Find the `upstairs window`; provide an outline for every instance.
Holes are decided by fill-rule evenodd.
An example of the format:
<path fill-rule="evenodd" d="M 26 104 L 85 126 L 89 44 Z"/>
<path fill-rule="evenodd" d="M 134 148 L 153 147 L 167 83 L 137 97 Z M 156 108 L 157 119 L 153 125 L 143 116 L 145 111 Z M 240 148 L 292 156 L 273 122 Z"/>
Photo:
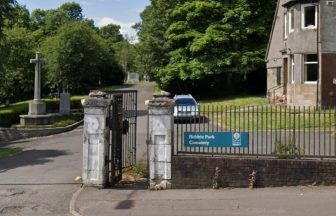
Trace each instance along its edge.
<path fill-rule="evenodd" d="M 284 38 L 287 39 L 288 35 L 288 16 L 286 12 L 284 15 Z"/>
<path fill-rule="evenodd" d="M 289 30 L 290 34 L 292 32 L 294 32 L 294 8 L 290 8 L 292 9 L 289 9 L 289 22 L 288 20 L 289 24 Z"/>
<path fill-rule="evenodd" d="M 317 7 L 313 4 L 304 4 L 306 5 L 302 5 L 301 10 L 302 15 L 302 19 L 301 24 L 302 22 L 302 28 L 305 29 L 312 29 L 316 28 L 317 20 Z"/>
<path fill-rule="evenodd" d="M 318 79 L 318 55 L 316 54 L 308 54 L 304 55 L 304 79 L 305 83 L 316 83 Z"/>

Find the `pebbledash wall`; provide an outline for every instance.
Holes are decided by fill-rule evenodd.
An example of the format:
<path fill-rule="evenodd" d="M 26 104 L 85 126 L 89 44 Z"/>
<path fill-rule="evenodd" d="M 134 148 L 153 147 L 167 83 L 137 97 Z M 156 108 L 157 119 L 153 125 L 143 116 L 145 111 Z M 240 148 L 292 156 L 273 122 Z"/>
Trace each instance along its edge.
<path fill-rule="evenodd" d="M 213 176 L 215 172 L 215 168 L 219 167 L 221 171 L 220 173 L 219 184 L 220 187 L 248 187 L 248 176 L 253 170 L 257 171 L 257 176 L 256 187 L 268 187 L 285 186 L 308 185 L 314 184 L 323 185 L 336 185 L 336 161 L 310 160 L 298 160 L 276 159 L 238 158 L 216 157 L 188 156 L 172 156 L 172 189 L 179 189 L 206 188 L 211 188 L 213 183 Z"/>

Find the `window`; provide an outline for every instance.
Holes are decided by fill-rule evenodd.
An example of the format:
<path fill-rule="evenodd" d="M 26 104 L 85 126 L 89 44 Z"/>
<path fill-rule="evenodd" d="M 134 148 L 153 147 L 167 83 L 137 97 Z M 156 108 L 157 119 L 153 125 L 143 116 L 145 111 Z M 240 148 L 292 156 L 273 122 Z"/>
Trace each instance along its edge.
<path fill-rule="evenodd" d="M 304 79 L 305 83 L 316 83 L 318 78 L 318 55 L 316 54 L 308 54 L 304 55 Z"/>
<path fill-rule="evenodd" d="M 294 8 L 291 8 L 289 11 L 289 33 L 294 32 Z"/>
<path fill-rule="evenodd" d="M 288 35 L 288 16 L 286 12 L 284 15 L 284 38 L 287 39 Z"/>
<path fill-rule="evenodd" d="M 294 80 L 295 77 L 294 76 L 295 66 L 294 55 L 291 55 L 291 69 L 290 67 L 291 76 L 290 76 L 291 78 L 291 82 L 292 84 L 295 83 L 295 78 Z"/>
<path fill-rule="evenodd" d="M 304 4 L 306 5 L 302 5 L 301 10 L 302 15 L 302 19 L 301 24 L 302 22 L 302 28 L 305 29 L 312 29 L 316 28 L 317 18 L 317 8 L 315 5 L 311 4 Z"/>

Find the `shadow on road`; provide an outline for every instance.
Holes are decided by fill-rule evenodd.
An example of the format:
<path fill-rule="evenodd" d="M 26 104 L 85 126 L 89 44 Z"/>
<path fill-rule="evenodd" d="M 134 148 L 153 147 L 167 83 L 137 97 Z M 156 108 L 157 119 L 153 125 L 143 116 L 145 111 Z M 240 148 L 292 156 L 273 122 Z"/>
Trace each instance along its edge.
<path fill-rule="evenodd" d="M 47 163 L 52 160 L 50 159 L 69 154 L 65 151 L 55 150 L 27 150 L 17 155 L 5 158 L 1 158 L 0 161 L 0 173 L 3 173 L 9 170 L 14 169 L 20 167 L 35 165 L 39 165 Z"/>

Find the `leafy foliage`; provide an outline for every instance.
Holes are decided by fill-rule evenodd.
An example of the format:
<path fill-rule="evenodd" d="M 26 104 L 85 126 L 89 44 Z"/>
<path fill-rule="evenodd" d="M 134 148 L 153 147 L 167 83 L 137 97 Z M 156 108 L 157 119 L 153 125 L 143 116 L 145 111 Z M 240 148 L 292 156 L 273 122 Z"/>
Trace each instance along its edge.
<path fill-rule="evenodd" d="M 47 60 L 46 62 L 46 66 L 48 73 L 46 78 L 47 82 L 46 84 L 52 88 L 56 89 L 59 83 L 62 83 L 63 87 L 71 92 L 77 93 L 89 90 L 91 86 L 95 86 L 99 83 L 100 75 L 98 67 L 100 65 L 104 52 L 100 39 L 95 31 L 84 23 L 72 22 L 73 23 L 68 23 L 59 28 L 56 35 L 47 39 L 42 46 L 42 52 Z"/>
<path fill-rule="evenodd" d="M 28 60 L 34 57 L 36 51 L 41 51 L 45 62 L 42 67 L 43 82 L 43 95 L 49 94 L 53 95 L 63 89 L 70 91 L 72 93 L 82 93 L 87 94 L 88 90 L 106 85 L 119 84 L 123 83 L 124 75 L 117 53 L 122 51 L 115 50 L 123 48 L 115 45 L 126 41 L 120 33 L 120 27 L 112 24 L 100 29 L 96 28 L 92 20 L 85 19 L 80 4 L 73 2 L 69 2 L 62 5 L 59 8 L 47 10 L 37 9 L 30 14 L 26 7 L 18 4 L 13 0 L 3 0 L 0 5 L 0 103 L 8 99 L 12 102 L 32 98 L 33 94 L 34 67 Z"/>
<path fill-rule="evenodd" d="M 294 138 L 292 137 L 288 138 L 283 138 L 281 141 L 281 138 L 276 139 L 275 148 L 276 146 L 274 154 L 275 153 L 281 159 L 291 159 L 300 158 L 301 155 L 304 154 L 302 149 L 301 149 L 295 145 Z"/>
<path fill-rule="evenodd" d="M 216 0 L 176 0 L 168 2 L 160 0 L 153 0 L 141 15 L 142 22 L 137 25 L 140 40 L 139 51 L 146 54 L 139 61 L 143 64 L 151 77 L 158 81 L 162 88 L 183 92 L 198 88 L 201 80 L 209 81 L 209 77 L 215 78 L 207 86 L 217 86 L 216 79 L 224 80 L 228 84 L 228 89 L 233 86 L 235 77 L 242 82 L 249 73 L 264 70 L 264 57 L 276 1 L 256 0 L 257 1 L 237 0 L 220 1 Z"/>
<path fill-rule="evenodd" d="M 15 28 L 5 30 L 5 38 L 0 44 L 2 53 L 3 52 L 7 54 L 2 57 L 3 70 L 0 70 L 0 98 L 6 98 L 10 99 L 15 98 L 19 96 L 23 98 L 27 98 L 33 94 L 33 87 L 34 67 L 30 66 L 29 59 L 34 56 L 34 48 L 36 45 L 33 37 L 30 31 L 24 28 L 20 27 L 13 27 Z M 21 60 L 24 59 L 25 61 Z"/>

